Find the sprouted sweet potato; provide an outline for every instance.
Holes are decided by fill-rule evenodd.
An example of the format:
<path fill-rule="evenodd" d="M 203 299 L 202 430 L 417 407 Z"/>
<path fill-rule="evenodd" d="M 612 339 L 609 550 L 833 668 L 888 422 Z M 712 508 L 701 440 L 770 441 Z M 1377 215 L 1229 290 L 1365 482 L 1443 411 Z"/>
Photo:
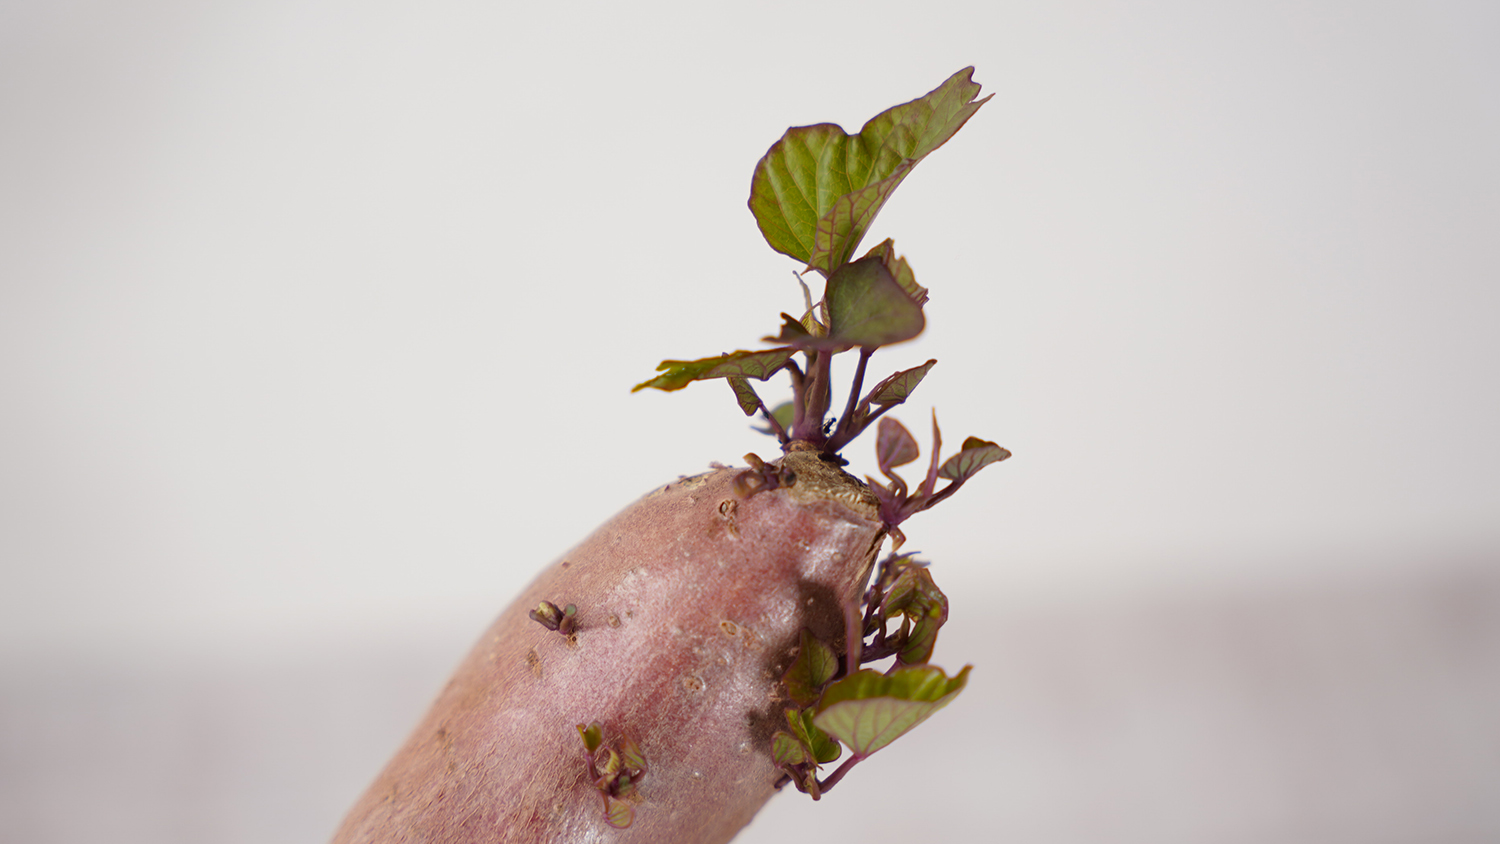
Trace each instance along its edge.
<path fill-rule="evenodd" d="M 920 99 L 886 110 L 852 136 L 831 123 L 789 129 L 755 168 L 749 205 L 770 245 L 827 279 L 816 303 L 805 285 L 802 315 L 784 314 L 771 348 L 661 364 L 658 376 L 636 387 L 675 390 L 695 381 L 725 378 L 745 415 L 759 415 L 783 451 L 774 461 L 747 454 L 748 467 L 722 467 L 657 488 L 610 520 L 541 574 L 487 630 L 412 735 L 348 815 L 334 842 L 635 842 L 703 844 L 729 841 L 778 789 L 791 786 L 817 799 L 860 763 L 947 704 L 965 687 L 969 666 L 951 676 L 929 662 L 949 605 L 925 564 L 902 552 L 904 520 L 948 497 L 983 467 L 1011 456 L 997 444 L 971 436 L 945 461 L 935 417 L 926 473 L 911 486 L 895 470 L 919 459 L 918 441 L 886 412 L 906 401 L 936 361 L 895 373 L 864 390 L 867 365 L 877 348 L 913 338 L 924 329 L 926 293 L 888 239 L 856 260 L 858 242 L 894 189 L 923 157 L 947 141 L 982 105 L 969 67 Z M 844 471 L 840 451 L 871 426 L 881 479 L 860 480 Z M 856 370 L 840 408 L 833 407 L 830 360 L 845 351 L 857 355 Z M 792 400 L 768 410 L 751 383 L 784 372 L 791 378 Z"/>

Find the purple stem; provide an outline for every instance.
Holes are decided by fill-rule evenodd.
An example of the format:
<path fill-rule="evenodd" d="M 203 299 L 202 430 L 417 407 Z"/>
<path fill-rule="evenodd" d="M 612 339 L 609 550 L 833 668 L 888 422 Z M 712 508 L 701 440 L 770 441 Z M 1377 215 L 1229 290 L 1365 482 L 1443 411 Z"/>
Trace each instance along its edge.
<path fill-rule="evenodd" d="M 830 449 L 836 452 L 860 432 L 852 429 L 852 423 L 866 371 L 867 363 L 876 346 L 860 347 L 860 354 L 853 380 L 844 411 L 830 442 Z"/>
<path fill-rule="evenodd" d="M 929 472 L 921 489 L 921 496 L 925 501 L 933 496 L 938 478 L 938 473 L 941 463 L 941 436 L 934 409 L 932 413 L 933 443 Z"/>
<path fill-rule="evenodd" d="M 783 445 L 787 444 L 790 438 L 781 424 L 767 408 L 757 395 L 757 402 L 761 413 L 775 433 L 779 442 Z"/>
<path fill-rule="evenodd" d="M 844 777 L 858 762 L 867 757 L 856 755 L 852 755 L 848 759 L 825 780 L 819 780 L 819 789 L 821 793 L 826 793 Z"/>
<path fill-rule="evenodd" d="M 830 360 L 831 352 L 821 351 L 813 351 L 803 391 L 804 399 L 804 412 L 794 425 L 793 438 L 822 445 L 825 440 L 822 433 L 822 425 L 828 409 L 830 396 L 829 380 L 831 373 Z"/>

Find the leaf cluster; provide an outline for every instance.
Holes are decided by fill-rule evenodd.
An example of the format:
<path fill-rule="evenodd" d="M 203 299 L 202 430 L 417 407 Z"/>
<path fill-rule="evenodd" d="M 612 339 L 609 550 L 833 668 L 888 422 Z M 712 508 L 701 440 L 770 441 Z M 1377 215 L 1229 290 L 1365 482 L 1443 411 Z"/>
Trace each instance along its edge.
<path fill-rule="evenodd" d="M 860 634 L 861 645 L 844 665 L 831 647 L 804 628 L 796 658 L 781 679 L 791 705 L 783 709 L 788 728 L 773 733 L 772 756 L 784 773 L 784 779 L 817 800 L 859 762 L 882 749 L 948 704 L 966 686 L 970 665 L 951 678 L 941 668 L 928 664 L 940 628 L 947 619 L 948 602 L 925 566 L 908 555 L 891 555 L 882 563 L 881 570 L 865 599 L 866 612 Z M 820 766 L 838 759 L 846 746 L 850 757 L 827 779 L 818 777 Z M 893 656 L 897 657 L 887 672 L 857 667 Z M 887 624 L 899 618 L 900 629 L 890 634 Z"/>
<path fill-rule="evenodd" d="M 636 785 L 647 772 L 646 758 L 638 746 L 628 735 L 620 734 L 612 745 L 604 742 L 603 727 L 597 720 L 587 725 L 577 724 L 576 728 L 584 744 L 589 780 L 602 796 L 607 823 L 617 828 L 628 828 L 634 821 L 634 807 L 630 799 L 635 797 Z"/>
<path fill-rule="evenodd" d="M 748 205 L 770 247 L 801 262 L 805 309 L 799 317 L 784 313 L 777 333 L 764 338 L 774 348 L 736 351 L 694 360 L 663 360 L 656 375 L 633 389 L 678 390 L 698 380 L 726 379 L 743 414 L 760 415 L 784 448 L 814 449 L 838 463 L 838 452 L 892 408 L 905 402 L 937 361 L 891 374 L 866 393 L 862 390 L 868 361 L 876 349 L 915 338 L 925 330 L 928 293 L 889 238 L 855 259 L 860 242 L 893 192 L 921 160 L 948 141 L 990 98 L 977 99 L 981 87 L 972 81 L 973 68 L 964 68 L 925 96 L 880 112 L 853 135 L 830 123 L 790 128 L 766 153 L 754 168 Z M 858 363 L 840 415 L 834 416 L 831 359 L 855 351 Z M 790 376 L 793 399 L 770 410 L 751 384 L 784 371 Z M 825 279 L 823 294 L 815 303 L 804 277 L 815 272 Z"/>
<path fill-rule="evenodd" d="M 904 479 L 893 470 L 898 467 L 914 462 L 921 454 L 915 439 L 899 421 L 889 418 L 880 420 L 876 438 L 877 464 L 888 482 L 884 483 L 867 476 L 870 487 L 880 502 L 882 519 L 892 534 L 897 550 L 905 540 L 898 525 L 916 513 L 929 508 L 949 497 L 968 480 L 988 465 L 1005 460 L 1012 456 L 1010 451 L 992 442 L 971 436 L 965 439 L 959 452 L 940 462 L 942 434 L 934 412 L 932 423 L 932 454 L 924 480 L 914 489 L 909 489 Z M 949 482 L 940 491 L 936 486 L 940 479 Z"/>
<path fill-rule="evenodd" d="M 748 206 L 769 246 L 805 265 L 797 277 L 804 296 L 801 314 L 783 313 L 775 334 L 762 338 L 771 348 L 728 352 L 705 359 L 662 361 L 656 376 L 634 387 L 675 391 L 697 381 L 725 379 L 745 416 L 759 415 L 785 451 L 812 451 L 841 466 L 840 450 L 877 423 L 876 455 L 885 482 L 868 479 L 897 549 L 905 539 L 898 526 L 909 517 L 944 500 L 987 465 L 1009 458 L 1011 452 L 987 440 L 969 436 L 956 454 L 941 460 L 941 436 L 934 413 L 932 455 L 925 477 L 913 488 L 894 470 L 920 458 L 920 448 L 906 428 L 885 414 L 907 401 L 937 361 L 892 373 L 865 390 L 867 365 L 877 349 L 916 338 L 925 329 L 928 292 L 889 238 L 856 258 L 862 240 L 886 202 L 919 162 L 953 137 L 990 97 L 978 99 L 980 86 L 972 81 L 973 68 L 964 68 L 924 96 L 879 113 L 854 134 L 828 123 L 790 128 L 755 165 Z M 846 606 L 844 654 L 804 629 L 796 657 L 783 676 L 785 728 L 773 732 L 771 752 L 786 781 L 817 799 L 856 765 L 947 705 L 965 687 L 970 666 L 953 676 L 929 663 L 939 630 L 948 618 L 948 601 L 923 564 L 894 552 L 883 563 L 860 608 Z M 621 760 L 580 727 L 590 754 L 590 770 L 612 813 L 638 774 Z M 793 482 L 783 464 L 746 455 L 751 467 L 736 477 L 736 491 L 744 497 Z M 792 399 L 769 410 L 753 385 L 784 371 L 790 379 Z M 855 353 L 854 372 L 839 409 L 834 404 L 831 362 L 836 355 Z M 847 747 L 848 757 L 829 777 L 819 777 L 820 767 L 841 757 Z M 815 274 L 823 278 L 823 292 L 815 301 L 805 279 Z M 893 661 L 885 672 L 861 666 L 886 658 Z"/>

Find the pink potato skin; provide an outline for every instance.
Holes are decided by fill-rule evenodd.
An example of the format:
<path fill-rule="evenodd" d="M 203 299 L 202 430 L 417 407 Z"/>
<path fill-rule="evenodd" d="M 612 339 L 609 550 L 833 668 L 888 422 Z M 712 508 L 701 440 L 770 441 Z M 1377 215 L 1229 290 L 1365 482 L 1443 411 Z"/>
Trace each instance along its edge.
<path fill-rule="evenodd" d="M 729 841 L 772 795 L 780 773 L 770 757 L 771 734 L 785 725 L 782 675 L 793 660 L 802 627 L 843 649 L 843 604 L 857 606 L 885 533 L 873 497 L 860 482 L 807 452 L 793 452 L 780 464 L 796 476 L 792 485 L 739 497 L 733 482 L 744 470 L 723 468 L 670 483 L 625 509 L 542 573 L 496 620 L 451 678 L 415 731 L 349 813 L 334 843 L 413 842 L 456 844 L 507 842 L 650 842 L 654 844 L 712 844 Z M 602 796 L 589 780 L 584 746 L 574 725 L 600 721 L 607 745 L 624 733 L 637 742 L 649 766 L 633 797 L 634 822 L 623 830 L 607 824 Z M 576 605 L 580 627 L 571 639 L 528 618 L 542 600 Z"/>

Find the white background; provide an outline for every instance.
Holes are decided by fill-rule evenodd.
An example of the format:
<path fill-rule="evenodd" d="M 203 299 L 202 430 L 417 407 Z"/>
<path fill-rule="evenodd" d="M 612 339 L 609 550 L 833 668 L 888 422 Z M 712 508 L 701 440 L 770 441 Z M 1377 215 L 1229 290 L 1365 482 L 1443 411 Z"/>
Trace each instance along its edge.
<path fill-rule="evenodd" d="M 934 404 L 950 444 L 977 433 L 1017 454 L 908 527 L 962 614 L 998 621 L 954 628 L 937 656 L 979 662 L 975 690 L 928 728 L 952 775 L 923 774 L 959 796 L 937 830 L 1042 841 L 1125 840 L 1414 840 L 1390 829 L 1477 835 L 1500 827 L 1483 802 L 1412 803 L 1410 784 L 1438 777 L 1452 794 L 1500 782 L 1500 737 L 1481 709 L 1500 681 L 1467 668 L 1500 660 L 1491 614 L 1451 635 L 1448 596 L 1498 596 L 1500 532 L 1500 12 L 1488 3 L 625 4 L 10 2 L 0 7 L 0 662 L 9 668 L 0 701 L 0 822 L 37 840 L 212 841 L 323 840 L 478 631 L 540 567 L 653 484 L 775 446 L 749 430 L 722 384 L 631 395 L 658 362 L 751 346 L 801 301 L 791 261 L 766 248 L 744 203 L 754 162 L 788 125 L 833 120 L 852 131 L 879 110 L 922 94 L 968 63 L 993 100 L 904 184 L 866 241 L 892 236 L 932 294 L 927 335 L 874 357 L 875 376 L 934 357 L 941 361 L 901 416 L 921 439 Z M 1268 762 L 1244 785 L 1212 764 L 1249 747 L 1305 747 L 1284 725 L 1193 697 L 1226 745 L 1199 770 L 1172 702 L 1176 682 L 1220 690 L 1172 649 L 1208 630 L 1281 631 L 1292 616 L 1313 626 L 1264 658 L 1323 677 L 1348 654 L 1308 655 L 1307 643 L 1345 634 L 1356 652 L 1395 661 L 1338 689 L 1362 706 L 1374 690 L 1414 689 L 1425 717 L 1452 718 L 1450 750 L 1374 761 L 1334 753 L 1308 786 Z M 1025 745 L 1024 664 L 1073 667 L 1065 704 L 1139 694 L 1136 743 L 1059 727 L 1056 742 Z M 768 840 L 862 817 L 852 794 L 843 808 L 773 806 L 741 840 Z M 1038 649 L 1031 664 L 985 650 L 1007 626 L 1038 641 L 1138 642 L 1117 659 Z M 1375 766 L 1391 778 L 1300 809 L 1284 796 Z M 1305 682 L 1246 686 L 1288 690 L 1290 718 L 1320 737 Z M 1116 807 L 1080 822 L 1068 797 L 1085 793 Z M 1349 744 L 1411 724 L 1400 707 Z M 1161 820 L 1194 787 L 1201 812 Z M 1364 620 L 1361 634 L 1320 608 L 1338 605 Z M 70 810 L 80 787 L 110 811 Z M 1091 749 L 1067 768 L 1057 741 Z M 1162 637 L 1131 634 L 1173 614 Z M 1458 659 L 1444 681 L 1419 672 Z M 986 802 L 1032 789 L 1003 811 Z M 867 443 L 849 455 L 868 471 Z"/>

